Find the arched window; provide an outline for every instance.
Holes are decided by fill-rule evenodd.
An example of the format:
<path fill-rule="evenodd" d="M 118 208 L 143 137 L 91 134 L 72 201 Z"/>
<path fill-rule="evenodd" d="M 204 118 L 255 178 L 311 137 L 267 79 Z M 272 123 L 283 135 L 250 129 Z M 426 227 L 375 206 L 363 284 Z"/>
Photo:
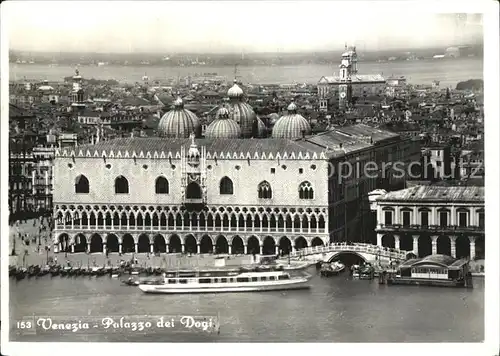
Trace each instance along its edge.
<path fill-rule="evenodd" d="M 266 181 L 264 181 L 260 183 L 258 187 L 258 195 L 259 199 L 271 199 L 272 197 L 272 190 L 270 184 Z"/>
<path fill-rule="evenodd" d="M 89 194 L 89 182 L 87 178 L 83 175 L 80 175 L 76 177 L 75 182 L 75 193 Z"/>
<path fill-rule="evenodd" d="M 161 176 L 157 178 L 155 184 L 155 193 L 158 194 L 168 194 L 169 192 L 169 184 L 167 179 Z"/>
<path fill-rule="evenodd" d="M 192 182 L 188 184 L 186 191 L 186 198 L 189 199 L 201 199 L 202 195 L 201 189 L 199 185 L 197 183 L 193 182 Z"/>
<path fill-rule="evenodd" d="M 299 187 L 299 198 L 302 199 L 314 199 L 314 191 L 310 182 L 304 181 L 306 182 L 302 182 Z"/>
<path fill-rule="evenodd" d="M 129 192 L 129 186 L 128 181 L 125 177 L 121 176 L 120 176 L 115 179 L 115 194 L 128 194 Z"/>
<path fill-rule="evenodd" d="M 232 195 L 233 193 L 233 183 L 231 179 L 227 177 L 223 177 L 220 182 L 220 194 L 223 195 Z"/>

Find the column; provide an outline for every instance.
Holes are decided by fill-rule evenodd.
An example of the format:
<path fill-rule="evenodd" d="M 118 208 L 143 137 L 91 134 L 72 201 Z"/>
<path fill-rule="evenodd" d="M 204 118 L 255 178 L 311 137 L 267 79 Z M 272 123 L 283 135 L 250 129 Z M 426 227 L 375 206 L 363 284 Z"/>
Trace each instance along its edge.
<path fill-rule="evenodd" d="M 73 243 L 71 246 L 71 253 L 74 253 L 74 249 L 75 247 Z"/>
<path fill-rule="evenodd" d="M 183 244 L 182 243 L 181 248 L 182 253 L 185 253 L 185 244 Z"/>
<path fill-rule="evenodd" d="M 476 237 L 474 236 L 469 236 L 470 246 L 470 258 L 472 261 L 475 257 L 476 253 L 475 247 L 475 243 Z"/>
<path fill-rule="evenodd" d="M 104 255 L 106 252 L 106 243 L 103 243 L 103 248 L 102 251 Z"/>
<path fill-rule="evenodd" d="M 119 252 L 121 255 L 122 251 L 122 243 L 119 243 Z"/>
<path fill-rule="evenodd" d="M 232 254 L 232 246 L 230 245 L 228 245 L 228 253 L 231 254 Z"/>
<path fill-rule="evenodd" d="M 382 240 L 383 234 L 381 233 L 377 233 L 377 246 L 382 247 Z"/>
<path fill-rule="evenodd" d="M 169 253 L 169 244 L 166 244 L 166 253 Z"/>
<path fill-rule="evenodd" d="M 244 253 L 246 256 L 247 252 L 247 244 L 244 244 Z"/>
<path fill-rule="evenodd" d="M 154 245 L 152 242 L 150 245 L 150 253 L 154 253 Z"/>
<path fill-rule="evenodd" d="M 457 236 L 449 236 L 450 242 L 451 252 L 451 256 L 455 258 L 456 258 L 456 242 Z"/>
<path fill-rule="evenodd" d="M 259 246 L 258 254 L 261 254 L 259 255 L 263 254 L 263 246 L 261 243 Z"/>
<path fill-rule="evenodd" d="M 279 253 L 279 245 L 275 245 L 275 255 L 278 255 Z"/>
<path fill-rule="evenodd" d="M 452 206 L 450 210 L 450 220 L 449 225 L 453 226 L 458 225 L 456 219 L 457 211 L 455 206 Z"/>
<path fill-rule="evenodd" d="M 413 241 L 413 252 L 418 258 L 418 243 L 419 235 L 412 235 Z"/>
<path fill-rule="evenodd" d="M 394 235 L 395 245 L 395 249 L 399 250 L 400 248 L 400 236 L 398 235 Z"/>
<path fill-rule="evenodd" d="M 199 254 L 200 252 L 200 245 L 201 244 L 197 243 L 196 248 L 196 253 Z"/>
<path fill-rule="evenodd" d="M 296 250 L 295 245 L 292 245 L 292 252 L 296 252 Z"/>
<path fill-rule="evenodd" d="M 138 253 L 138 244 L 136 241 L 135 246 L 135 253 Z"/>
<path fill-rule="evenodd" d="M 432 251 L 432 255 L 438 254 L 437 253 L 437 241 L 438 237 L 437 235 L 433 235 L 432 237 L 431 235 Z"/>

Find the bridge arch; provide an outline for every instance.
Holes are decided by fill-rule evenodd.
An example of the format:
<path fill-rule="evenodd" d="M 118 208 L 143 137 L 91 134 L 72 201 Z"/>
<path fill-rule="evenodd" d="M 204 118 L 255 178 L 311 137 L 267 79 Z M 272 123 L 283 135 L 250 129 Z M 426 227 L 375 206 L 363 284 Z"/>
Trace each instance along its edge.
<path fill-rule="evenodd" d="M 339 261 L 343 262 L 347 265 L 359 264 L 361 262 L 368 262 L 368 260 L 362 255 L 357 252 L 353 251 L 341 251 L 334 253 L 328 260 L 328 262 Z"/>

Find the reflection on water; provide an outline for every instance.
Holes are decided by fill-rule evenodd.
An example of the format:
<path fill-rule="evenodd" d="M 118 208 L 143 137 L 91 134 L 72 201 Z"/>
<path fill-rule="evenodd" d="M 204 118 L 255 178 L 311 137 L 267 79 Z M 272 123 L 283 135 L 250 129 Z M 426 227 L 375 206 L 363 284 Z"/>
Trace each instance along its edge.
<path fill-rule="evenodd" d="M 410 286 L 393 286 L 379 285 L 377 281 L 352 280 L 345 274 L 331 278 L 320 278 L 312 268 L 309 272 L 316 275 L 311 282 L 311 289 L 283 292 L 212 294 L 186 295 L 145 295 L 136 288 L 121 286 L 119 281 L 106 277 L 45 277 L 17 282 L 11 279 L 10 298 L 11 321 L 27 315 L 80 315 L 99 316 L 136 314 L 149 315 L 220 315 L 220 334 L 173 332 L 168 333 L 152 332 L 144 335 L 135 333 L 83 335 L 75 333 L 64 337 L 64 341 L 132 341 L 143 342 L 152 341 L 189 342 L 204 341 L 219 342 L 244 341 L 277 342 L 313 342 L 478 342 L 484 339 L 484 279 L 474 279 L 475 288 L 471 290 L 463 289 Z M 60 338 L 46 339 L 39 335 L 19 338 L 11 327 L 11 340 L 29 340 L 60 341 Z"/>

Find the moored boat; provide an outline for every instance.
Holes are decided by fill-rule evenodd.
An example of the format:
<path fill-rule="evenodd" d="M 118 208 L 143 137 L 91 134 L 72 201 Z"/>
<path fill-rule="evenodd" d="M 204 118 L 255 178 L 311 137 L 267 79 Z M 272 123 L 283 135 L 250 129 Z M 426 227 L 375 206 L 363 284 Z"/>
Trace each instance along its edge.
<path fill-rule="evenodd" d="M 227 274 L 216 274 L 201 276 L 195 272 L 184 276 L 178 275 L 174 277 L 165 277 L 161 284 L 140 283 L 139 288 L 146 293 L 180 294 L 203 293 L 251 292 L 303 289 L 309 288 L 309 276 L 302 276 L 292 277 L 288 273 L 280 271 L 272 271 L 270 272 L 244 272 L 231 276 Z"/>
<path fill-rule="evenodd" d="M 320 271 L 321 276 L 329 277 L 330 276 L 335 276 L 344 271 L 345 269 L 345 265 L 339 262 L 334 262 L 330 263 L 323 263 L 323 264 Z"/>

